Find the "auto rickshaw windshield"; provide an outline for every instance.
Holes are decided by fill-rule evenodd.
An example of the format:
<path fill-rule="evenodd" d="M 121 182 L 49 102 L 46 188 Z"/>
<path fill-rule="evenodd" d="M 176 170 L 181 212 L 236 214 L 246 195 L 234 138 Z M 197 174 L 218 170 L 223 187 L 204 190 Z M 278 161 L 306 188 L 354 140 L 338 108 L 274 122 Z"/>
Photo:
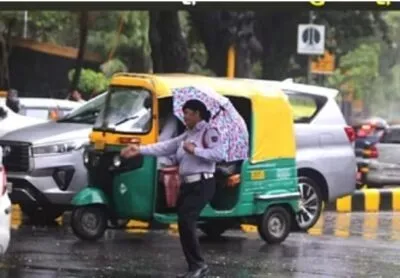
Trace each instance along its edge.
<path fill-rule="evenodd" d="M 101 112 L 96 121 L 94 128 L 101 129 L 111 129 L 117 132 L 148 133 L 151 127 L 152 100 L 150 91 L 142 88 L 111 87 L 106 101 L 105 108 Z"/>

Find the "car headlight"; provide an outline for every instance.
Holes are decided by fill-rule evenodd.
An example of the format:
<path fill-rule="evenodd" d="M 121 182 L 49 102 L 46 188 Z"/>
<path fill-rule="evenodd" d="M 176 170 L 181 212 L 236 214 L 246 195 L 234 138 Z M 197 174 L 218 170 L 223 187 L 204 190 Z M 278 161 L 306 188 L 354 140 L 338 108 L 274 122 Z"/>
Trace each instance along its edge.
<path fill-rule="evenodd" d="M 121 157 L 119 155 L 115 155 L 113 158 L 113 166 L 116 167 L 120 167 L 121 163 Z"/>
<path fill-rule="evenodd" d="M 90 160 L 89 153 L 86 149 L 83 154 L 83 160 L 85 165 L 89 164 Z"/>
<path fill-rule="evenodd" d="M 71 142 L 66 142 L 48 145 L 38 146 L 33 147 L 32 151 L 34 156 L 40 155 L 57 154 L 62 153 L 66 153 L 70 152 L 74 150 L 78 150 L 84 146 L 85 142 L 79 141 L 73 141 Z"/>

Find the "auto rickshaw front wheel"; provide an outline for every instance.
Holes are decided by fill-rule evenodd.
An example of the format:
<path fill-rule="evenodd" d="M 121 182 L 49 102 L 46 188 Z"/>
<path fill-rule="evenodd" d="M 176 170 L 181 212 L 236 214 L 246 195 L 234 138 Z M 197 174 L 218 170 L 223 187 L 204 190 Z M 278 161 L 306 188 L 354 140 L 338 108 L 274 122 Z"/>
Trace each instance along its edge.
<path fill-rule="evenodd" d="M 274 206 L 267 208 L 263 215 L 260 217 L 257 228 L 259 234 L 261 238 L 265 241 L 270 244 L 278 244 L 282 242 L 286 239 L 290 232 L 291 228 L 291 218 L 289 213 L 285 207 L 279 206 Z"/>
<path fill-rule="evenodd" d="M 83 240 L 94 241 L 100 239 L 104 234 L 107 227 L 108 218 L 106 208 L 105 206 L 93 205 L 83 206 L 75 207 L 72 212 L 71 217 L 71 227 L 75 235 L 79 238 Z"/>

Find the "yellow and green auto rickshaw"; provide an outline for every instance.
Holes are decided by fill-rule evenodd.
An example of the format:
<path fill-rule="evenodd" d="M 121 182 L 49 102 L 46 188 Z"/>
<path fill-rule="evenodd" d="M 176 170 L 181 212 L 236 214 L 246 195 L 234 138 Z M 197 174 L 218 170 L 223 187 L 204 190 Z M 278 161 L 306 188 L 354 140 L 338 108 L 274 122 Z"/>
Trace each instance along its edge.
<path fill-rule="evenodd" d="M 102 236 L 107 228 L 107 222 L 128 219 L 169 224 L 177 223 L 176 209 L 166 205 L 166 192 L 159 178 L 160 172 L 157 166 L 157 158 L 145 156 L 124 160 L 120 156 L 120 149 L 129 144 L 148 144 L 157 142 L 161 124 L 166 116 L 166 111 L 171 113 L 173 109 L 172 91 L 176 88 L 187 86 L 207 86 L 227 98 L 244 120 L 249 136 L 249 154 L 246 159 L 235 163 L 233 170 L 216 172 L 217 188 L 214 198 L 202 211 L 199 221 L 199 227 L 206 235 L 217 236 L 240 223 L 257 225 L 260 237 L 269 243 L 281 243 L 288 235 L 298 207 L 299 197 L 295 156 L 295 141 L 291 107 L 283 93 L 277 88 L 260 87 L 252 86 L 247 83 L 234 80 L 179 74 L 154 75 L 146 74 L 117 74 L 112 78 L 104 109 L 100 114 L 90 136 L 90 146 L 86 149 L 83 159 L 89 173 L 90 184 L 76 195 L 72 202 L 74 206 L 71 218 L 71 225 L 75 235 L 84 240 L 97 240 Z M 184 132 L 184 127 L 180 125 L 179 133 Z M 142 119 L 148 120 L 138 121 L 139 114 Z M 129 125 L 124 124 L 131 121 Z"/>

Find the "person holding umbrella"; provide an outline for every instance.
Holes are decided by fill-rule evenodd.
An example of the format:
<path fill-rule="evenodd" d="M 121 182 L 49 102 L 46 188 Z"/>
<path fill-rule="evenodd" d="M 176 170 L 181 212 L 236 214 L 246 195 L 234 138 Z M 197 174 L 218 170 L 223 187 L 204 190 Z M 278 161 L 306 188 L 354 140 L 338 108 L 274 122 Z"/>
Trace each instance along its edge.
<path fill-rule="evenodd" d="M 199 242 L 196 233 L 196 222 L 202 210 L 212 198 L 215 192 L 216 184 L 214 176 L 216 162 L 223 160 L 223 151 L 218 130 L 210 127 L 208 122 L 211 116 L 204 103 L 195 99 L 187 101 L 183 106 L 184 121 L 187 129 L 182 135 L 166 141 L 144 146 L 131 145 L 125 148 L 121 152 L 121 156 L 125 158 L 130 158 L 138 155 L 167 156 L 175 154 L 179 164 L 179 173 L 182 179 L 182 183 L 177 203 L 178 215 L 178 223 L 180 239 L 184 254 L 189 267 L 188 272 L 176 277 L 190 277 L 192 278 L 203 277 L 208 274 L 209 269 L 202 256 L 200 250 Z"/>

